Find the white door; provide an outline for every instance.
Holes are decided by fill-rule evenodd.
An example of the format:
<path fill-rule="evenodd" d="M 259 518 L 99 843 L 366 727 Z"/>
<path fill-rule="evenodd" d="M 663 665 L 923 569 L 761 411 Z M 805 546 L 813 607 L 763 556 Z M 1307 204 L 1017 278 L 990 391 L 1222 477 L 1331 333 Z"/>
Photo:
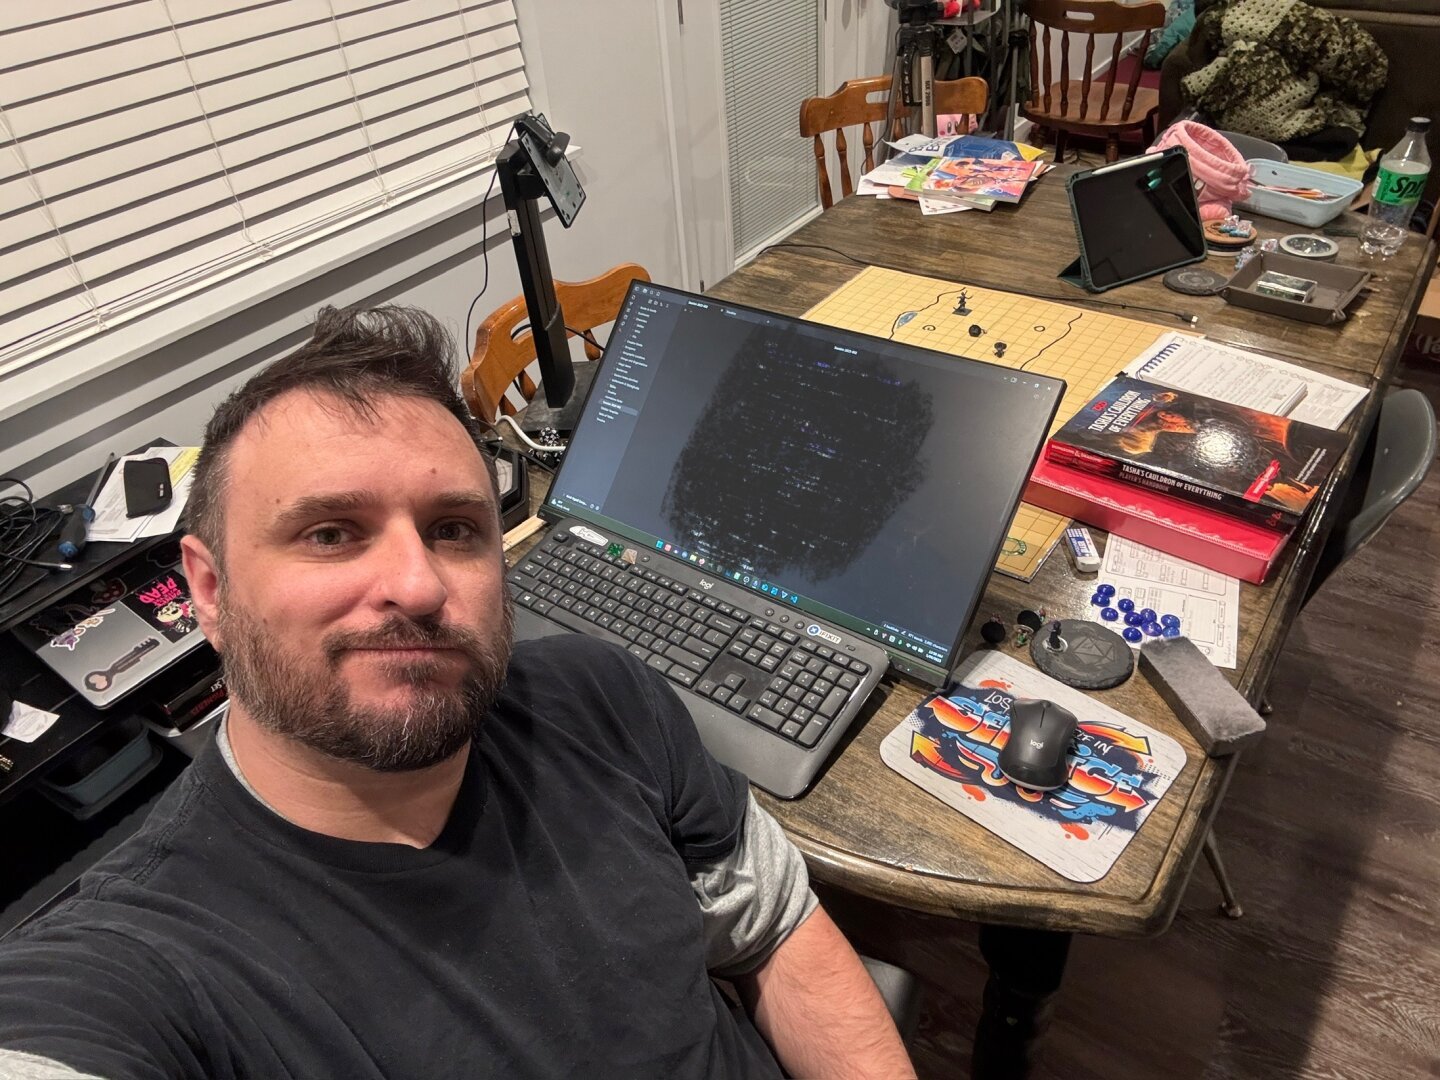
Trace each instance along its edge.
<path fill-rule="evenodd" d="M 674 104 L 675 136 L 690 288 L 703 288 L 717 281 L 764 246 L 783 237 L 819 210 L 812 144 L 797 132 L 801 100 L 834 89 L 841 80 L 832 77 L 861 63 L 855 42 L 861 14 L 873 19 L 871 9 L 885 10 L 883 0 L 656 0 L 668 12 L 664 62 Z M 847 8 L 841 33 L 831 34 L 827 17 L 840 19 L 842 3 Z M 837 48 L 846 55 L 838 61 L 830 54 Z"/>

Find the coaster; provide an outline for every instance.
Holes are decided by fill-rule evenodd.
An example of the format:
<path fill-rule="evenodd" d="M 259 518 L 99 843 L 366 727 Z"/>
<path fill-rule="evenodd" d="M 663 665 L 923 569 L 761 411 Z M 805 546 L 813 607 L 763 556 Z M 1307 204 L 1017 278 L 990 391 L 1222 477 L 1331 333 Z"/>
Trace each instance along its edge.
<path fill-rule="evenodd" d="M 1246 246 L 1254 242 L 1258 235 L 1253 225 L 1246 234 L 1238 236 L 1220 231 L 1220 226 L 1225 223 L 1221 221 L 1207 221 L 1203 227 L 1203 235 L 1208 247 L 1223 250 L 1232 250 Z"/>
<path fill-rule="evenodd" d="M 1118 634 L 1092 621 L 1059 620 L 1060 649 L 1051 647 L 1053 622 L 1033 637 L 1030 648 L 1032 660 L 1042 672 L 1070 686 L 1084 690 L 1108 689 L 1124 683 L 1131 676 L 1134 666 L 1134 656 L 1129 644 Z"/>
<path fill-rule="evenodd" d="M 1176 268 L 1163 276 L 1162 282 L 1168 288 L 1179 293 L 1198 296 L 1217 295 L 1227 284 L 1228 278 L 1212 270 L 1195 266 Z"/>

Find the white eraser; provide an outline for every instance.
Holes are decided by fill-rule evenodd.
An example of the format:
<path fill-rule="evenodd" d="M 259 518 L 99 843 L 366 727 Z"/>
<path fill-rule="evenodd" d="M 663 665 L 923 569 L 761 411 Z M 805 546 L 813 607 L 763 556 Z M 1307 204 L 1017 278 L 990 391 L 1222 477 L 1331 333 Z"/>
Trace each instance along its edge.
<path fill-rule="evenodd" d="M 1102 561 L 1089 531 L 1085 527 L 1073 526 L 1065 530 L 1064 537 L 1072 558 L 1077 570 L 1082 573 L 1098 573 L 1102 566 Z"/>

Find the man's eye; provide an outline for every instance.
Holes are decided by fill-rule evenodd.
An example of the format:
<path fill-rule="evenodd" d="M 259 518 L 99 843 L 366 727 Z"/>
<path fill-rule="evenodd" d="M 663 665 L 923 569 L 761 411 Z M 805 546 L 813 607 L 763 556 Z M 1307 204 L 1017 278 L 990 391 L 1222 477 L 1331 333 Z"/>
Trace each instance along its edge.
<path fill-rule="evenodd" d="M 478 535 L 478 531 L 473 523 L 462 520 L 445 521 L 435 527 L 435 536 L 439 541 L 454 543 L 462 543 L 470 541 Z"/>
<path fill-rule="evenodd" d="M 307 534 L 306 539 L 311 544 L 321 547 L 330 547 L 337 546 L 343 543 L 347 536 L 346 530 L 338 526 L 323 526 L 313 530 Z"/>

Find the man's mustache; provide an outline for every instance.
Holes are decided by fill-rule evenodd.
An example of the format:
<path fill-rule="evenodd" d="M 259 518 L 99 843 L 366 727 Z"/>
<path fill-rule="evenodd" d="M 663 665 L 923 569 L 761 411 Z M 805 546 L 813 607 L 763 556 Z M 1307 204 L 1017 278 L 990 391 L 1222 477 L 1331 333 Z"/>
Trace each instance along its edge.
<path fill-rule="evenodd" d="M 333 667 L 344 652 L 355 649 L 412 648 L 441 648 L 461 651 L 473 660 L 480 661 L 487 655 L 486 638 L 468 628 L 431 621 L 420 621 L 393 614 L 375 628 L 362 631 L 338 631 L 326 637 L 324 647 L 327 659 Z"/>

